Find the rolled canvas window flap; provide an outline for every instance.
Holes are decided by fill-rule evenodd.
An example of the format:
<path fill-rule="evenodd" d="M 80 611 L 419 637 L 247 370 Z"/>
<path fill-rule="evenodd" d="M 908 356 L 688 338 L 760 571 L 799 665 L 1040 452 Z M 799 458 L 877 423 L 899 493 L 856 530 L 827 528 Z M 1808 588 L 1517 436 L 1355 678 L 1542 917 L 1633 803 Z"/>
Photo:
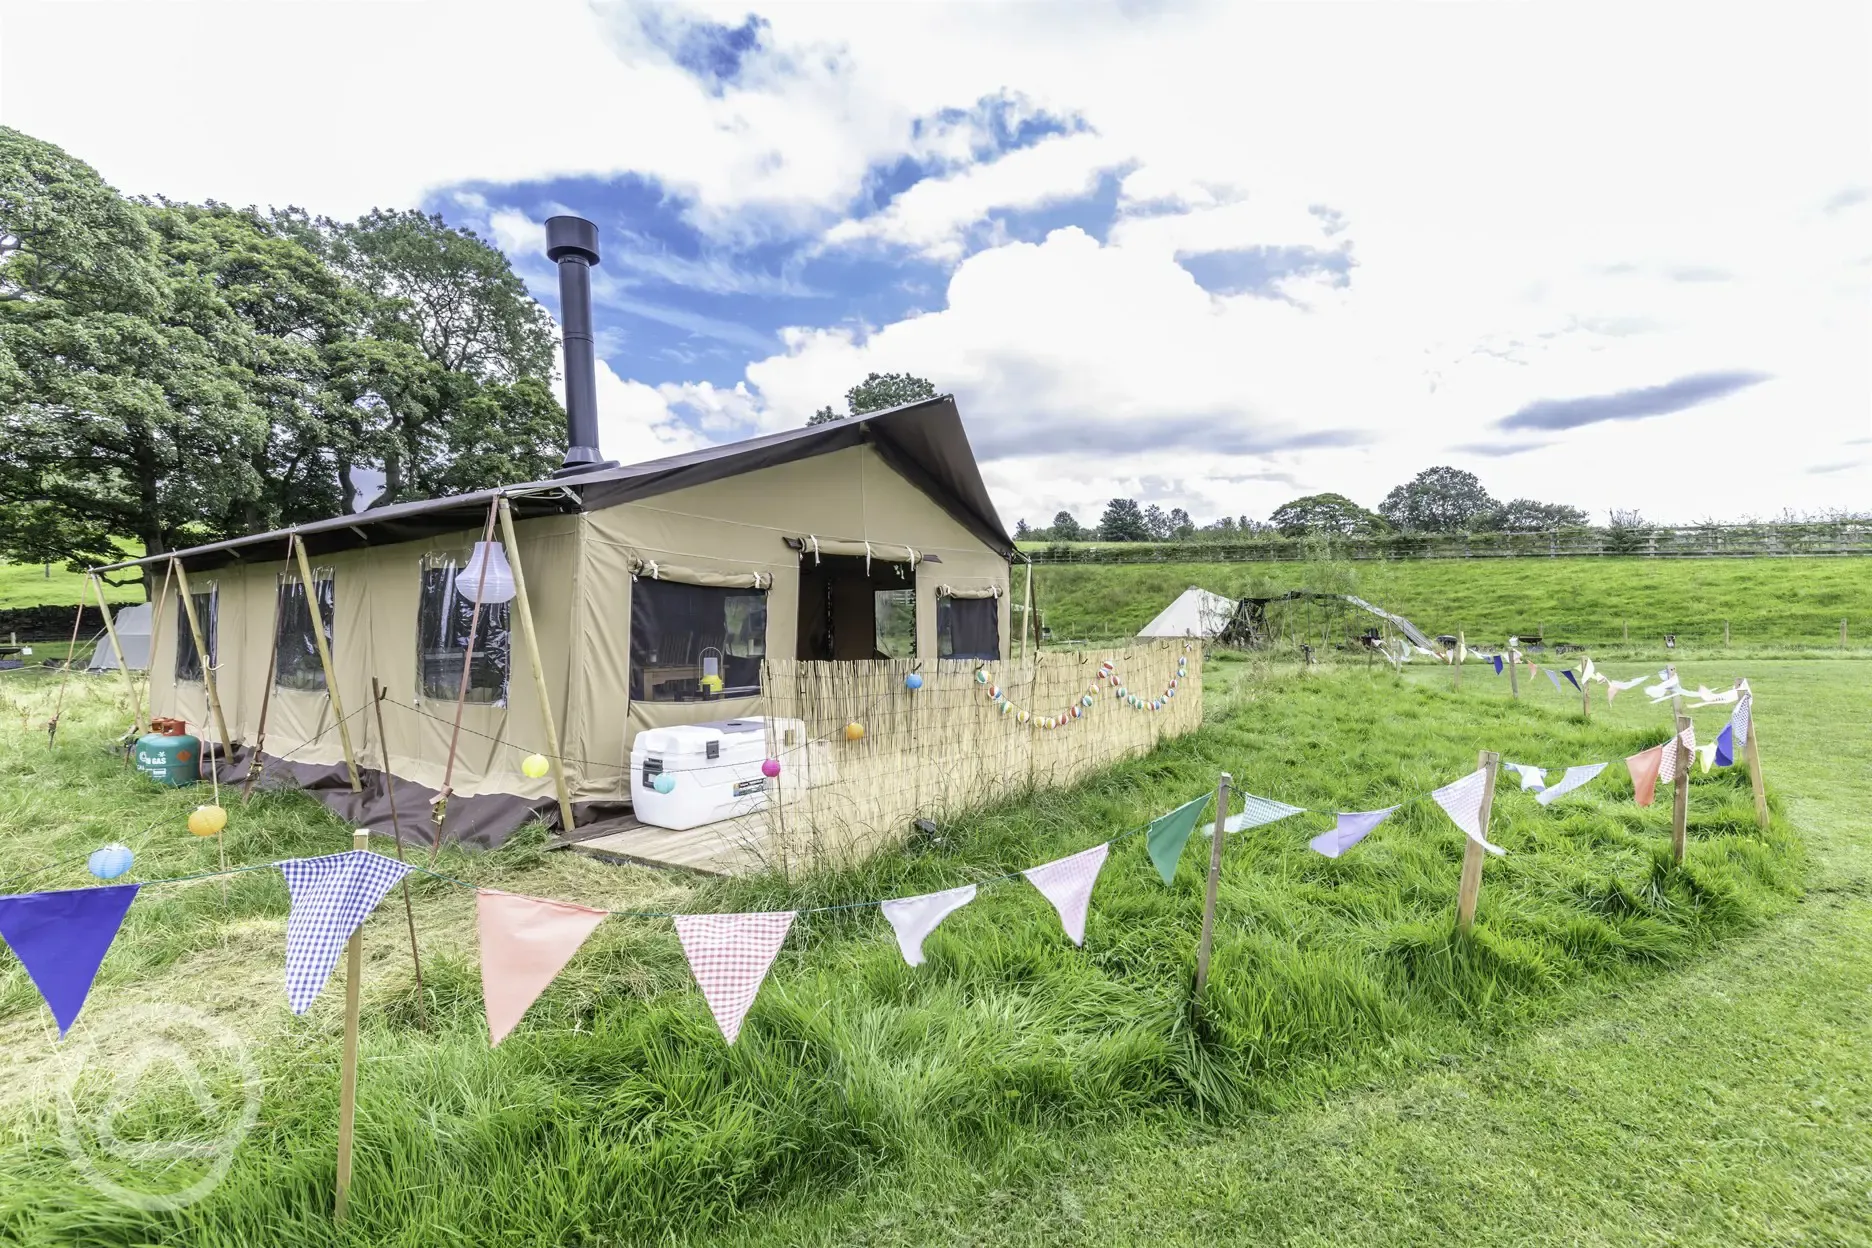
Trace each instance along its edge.
<path fill-rule="evenodd" d="M 918 563 L 923 556 L 916 549 L 904 545 L 858 539 L 840 539 L 808 534 L 795 535 L 792 540 L 800 543 L 802 555 L 833 555 L 852 556 L 888 562 Z"/>
<path fill-rule="evenodd" d="M 628 562 L 633 576 L 705 587 L 756 589 L 771 589 L 773 577 L 769 572 L 731 572 L 691 568 L 633 556 Z"/>
<path fill-rule="evenodd" d="M 1002 588 L 996 584 L 969 586 L 954 586 L 947 584 L 939 584 L 936 590 L 938 597 L 964 599 L 999 598 L 1002 594 Z"/>

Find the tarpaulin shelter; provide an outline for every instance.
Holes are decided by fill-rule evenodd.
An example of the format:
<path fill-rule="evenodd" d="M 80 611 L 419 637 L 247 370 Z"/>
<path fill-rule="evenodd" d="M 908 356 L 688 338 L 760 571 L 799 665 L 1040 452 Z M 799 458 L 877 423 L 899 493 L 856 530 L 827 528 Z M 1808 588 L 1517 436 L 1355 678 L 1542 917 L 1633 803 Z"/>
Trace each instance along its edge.
<path fill-rule="evenodd" d="M 119 607 L 114 614 L 115 644 L 100 645 L 95 648 L 86 670 L 93 672 L 116 670 L 119 666 L 118 647 L 122 650 L 122 666 L 134 671 L 146 670 L 149 663 L 153 607 L 149 602 Z"/>

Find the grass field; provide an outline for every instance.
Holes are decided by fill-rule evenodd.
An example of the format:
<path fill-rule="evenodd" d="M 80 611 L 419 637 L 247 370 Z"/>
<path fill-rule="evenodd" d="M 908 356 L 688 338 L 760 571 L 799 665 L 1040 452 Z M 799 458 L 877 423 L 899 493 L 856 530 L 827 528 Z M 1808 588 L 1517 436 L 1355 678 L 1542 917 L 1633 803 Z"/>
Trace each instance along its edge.
<path fill-rule="evenodd" d="M 1035 568 L 1035 597 L 1053 639 L 1131 637 L 1187 587 L 1196 586 L 1232 596 L 1281 592 L 1294 588 L 1346 589 L 1410 619 L 1429 634 L 1464 632 L 1470 640 L 1499 644 L 1512 634 L 1587 645 L 1608 652 L 1621 648 L 1628 626 L 1632 652 L 1663 654 L 1663 634 L 1676 633 L 1682 646 L 1702 651 L 1720 648 L 1727 618 L 1733 647 L 1744 651 L 1808 649 L 1838 653 L 1840 621 L 1847 618 L 1849 648 L 1858 653 L 1872 648 L 1872 559 L 1598 559 L 1419 560 L 1388 563 L 1281 564 L 1042 565 Z"/>
<path fill-rule="evenodd" d="M 468 892 L 427 878 L 412 888 L 429 989 L 418 1004 L 395 897 L 369 921 L 357 1187 L 346 1232 L 329 1222 L 342 967 L 305 1020 L 286 1012 L 280 986 L 285 891 L 274 871 L 151 889 L 133 907 L 80 1026 L 100 1038 L 138 1005 L 207 1010 L 245 1038 L 265 1091 L 254 1129 L 216 1192 L 179 1212 L 144 1212 L 104 1198 L 75 1171 L 60 1124 L 47 1016 L 18 966 L 0 972 L 0 1241 L 34 1244 L 821 1242 L 1123 1242 L 1148 1237 L 1212 1243 L 1252 1186 L 1269 1237 L 1334 1243 L 1319 1177 L 1469 1206 L 1468 1182 L 1413 1153 L 1449 1114 L 1436 1080 L 1461 1079 L 1468 1097 L 1513 1097 L 1514 1054 L 1644 998 L 1800 921 L 1807 859 L 1778 793 L 1772 831 L 1759 834 L 1739 770 L 1695 784 L 1690 862 L 1675 868 L 1665 852 L 1667 805 L 1640 811 L 1614 775 L 1549 810 L 1505 793 L 1492 832 L 1511 857 L 1490 865 L 1475 938 L 1455 938 L 1451 917 L 1463 837 L 1433 805 L 1412 803 L 1342 861 L 1313 856 L 1304 840 L 1326 821 L 1310 815 L 1233 838 L 1224 873 L 1213 990 L 1200 1017 L 1187 999 L 1200 909 L 1198 849 L 1165 889 L 1135 837 L 1118 844 L 1100 880 L 1083 951 L 1068 945 L 1046 903 L 1023 883 L 990 888 L 931 937 L 929 964 L 912 972 L 872 909 L 802 919 L 733 1050 L 721 1045 L 665 920 L 607 922 L 509 1041 L 487 1049 Z M 539 853 L 535 840 L 476 857 L 445 853 L 441 867 L 461 879 L 617 907 L 733 911 L 913 893 L 997 875 L 1125 832 L 1233 770 L 1241 787 L 1321 809 L 1373 809 L 1466 772 L 1480 745 L 1554 764 L 1620 756 L 1660 739 L 1660 714 L 1634 697 L 1588 724 L 1555 699 L 1508 704 L 1487 680 L 1453 694 L 1437 679 L 1218 661 L 1209 667 L 1210 719 L 1203 730 L 1073 789 L 986 812 L 946 829 L 942 845 L 795 882 L 763 878 L 707 883 Z M 8 889 L 82 884 L 81 865 L 15 878 L 113 839 L 133 838 L 146 878 L 211 869 L 215 849 L 180 832 L 198 793 L 149 791 L 104 748 L 126 719 L 108 684 L 85 684 L 51 753 L 41 730 L 52 685 L 38 674 L 1 684 L 0 809 L 0 878 Z M 303 797 L 267 794 L 233 815 L 228 851 L 243 863 L 343 848 L 347 830 Z M 1795 735 L 1798 676 L 1761 679 L 1771 760 L 1844 727 L 1864 693 L 1828 695 Z M 163 1137 L 199 1118 L 184 1090 L 148 1076 L 114 1128 L 127 1138 Z M 1555 1178 L 1544 1194 L 1576 1222 L 1612 1205 L 1604 1191 Z M 1766 1218 L 1780 1189 L 1741 1183 L 1757 1156 L 1737 1149 L 1720 1174 Z M 1525 1181 L 1489 1144 L 1519 1119 L 1509 1114 L 1470 1144 L 1510 1179 Z M 1364 1149 L 1358 1113 L 1390 1118 L 1382 1148 Z M 1576 1077 L 1617 1089 L 1637 1074 L 1587 1065 Z M 1836 1090 L 1842 1130 L 1864 1103 Z M 1407 1243 L 1427 1225 L 1402 1219 L 1390 1238 Z M 109 1080 L 79 1090 L 105 1101 Z"/>
<path fill-rule="evenodd" d="M 86 594 L 83 574 L 66 571 L 62 565 L 53 565 L 49 570 L 43 565 L 23 565 L 0 559 L 0 609 L 47 605 L 76 606 L 81 595 Z M 144 601 L 141 587 L 105 585 L 106 601 L 130 603 Z M 126 557 L 134 557 L 127 549 Z"/>

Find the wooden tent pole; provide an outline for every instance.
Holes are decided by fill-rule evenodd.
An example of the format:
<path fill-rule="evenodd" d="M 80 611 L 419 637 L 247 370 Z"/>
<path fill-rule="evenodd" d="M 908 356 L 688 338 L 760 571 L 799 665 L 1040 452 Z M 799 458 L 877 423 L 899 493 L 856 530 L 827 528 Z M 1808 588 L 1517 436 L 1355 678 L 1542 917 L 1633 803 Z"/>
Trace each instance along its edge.
<path fill-rule="evenodd" d="M 432 864 L 439 852 L 441 833 L 451 789 L 452 772 L 457 755 L 466 695 L 469 687 L 475 642 L 481 617 L 483 592 L 485 588 L 487 563 L 485 557 L 481 564 L 465 647 L 452 731 L 442 784 L 433 809 Z M 498 508 L 498 498 L 490 502 L 482 540 L 484 545 L 492 543 Z M 454 587 L 451 579 L 451 594 Z"/>
<path fill-rule="evenodd" d="M 276 679 L 279 625 L 281 618 L 280 600 L 283 587 L 283 577 L 276 580 L 271 631 L 269 635 L 269 660 L 263 688 L 256 734 L 247 775 L 243 781 L 241 793 L 243 804 L 249 800 L 253 788 L 263 770 L 263 753 L 270 706 L 270 694 Z M 290 564 L 297 539 L 296 534 L 289 535 L 286 562 Z"/>
<path fill-rule="evenodd" d="M 231 757 L 231 739 L 222 709 L 214 676 L 213 657 L 209 652 L 195 607 L 185 569 L 178 559 L 172 556 L 170 562 L 176 577 L 178 589 L 200 662 L 206 695 L 220 739 L 224 757 Z"/>
<path fill-rule="evenodd" d="M 1028 649 L 1027 642 L 1029 629 L 1032 624 L 1033 582 L 1033 563 L 1029 557 L 1026 562 L 1025 588 L 1024 592 L 1020 654 L 1020 661 L 1024 669 Z"/>
<path fill-rule="evenodd" d="M 93 572 L 88 578 L 94 590 L 104 621 L 106 631 L 117 659 L 118 666 L 128 695 L 133 717 L 133 731 L 141 733 L 142 721 L 140 703 L 126 660 L 125 655 L 108 606 L 104 599 L 101 579 Z"/>
<path fill-rule="evenodd" d="M 565 834 L 571 836 L 573 829 L 573 810 L 565 777 L 559 738 L 552 710 L 549 689 L 544 673 L 509 501 L 504 495 L 498 501 L 500 525 L 515 588 L 515 602 L 534 680 L 547 749 L 547 756 L 554 782 Z"/>
<path fill-rule="evenodd" d="M 154 680 L 161 625 L 171 582 L 171 571 L 165 564 L 165 573 L 162 584 L 156 595 L 150 637 L 150 655 L 146 686 L 148 697 L 148 714 L 146 718 L 153 730 L 155 715 L 155 685 Z M 150 575 L 150 569 L 146 565 L 142 571 L 147 582 Z M 174 673 L 172 663 L 172 687 Z"/>
<path fill-rule="evenodd" d="M 381 707 L 386 691 L 381 686 L 377 678 L 372 676 L 372 695 L 379 738 L 384 785 L 389 805 L 398 860 L 404 861 L 403 839 L 394 791 L 395 778 L 390 769 L 387 737 Z M 429 1023 L 408 878 L 406 874 L 402 882 L 402 888 L 416 984 L 418 991 L 418 1004 L 423 1030 L 429 1030 Z"/>
<path fill-rule="evenodd" d="M 48 750 L 54 746 L 66 688 L 75 651 L 76 640 L 81 627 L 83 610 L 85 605 L 85 595 L 81 592 L 74 617 L 74 624 L 68 644 L 67 659 L 61 674 L 54 714 L 48 723 Z"/>
<path fill-rule="evenodd" d="M 290 540 L 294 548 L 313 627 L 313 634 L 334 716 L 336 720 L 352 791 L 359 794 L 362 789 L 354 752 L 325 633 L 324 622 L 304 542 L 295 533 Z"/>

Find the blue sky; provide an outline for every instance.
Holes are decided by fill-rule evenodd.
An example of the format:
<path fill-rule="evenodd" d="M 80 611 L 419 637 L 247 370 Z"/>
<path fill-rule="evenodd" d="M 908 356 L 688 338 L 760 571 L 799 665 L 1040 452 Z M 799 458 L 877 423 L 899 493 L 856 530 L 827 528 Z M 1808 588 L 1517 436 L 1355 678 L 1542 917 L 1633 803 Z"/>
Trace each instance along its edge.
<path fill-rule="evenodd" d="M 1798 6 L 1763 24 L 1727 10 L 1625 9 L 1615 41 L 1564 6 L 1245 5 L 1221 0 L 1040 0 L 1021 4 L 528 0 L 417 3 L 190 6 L 24 6 L 11 13 L 0 64 L 0 116 L 87 159 L 124 192 L 359 214 L 374 206 L 428 208 L 497 242 L 550 311 L 558 299 L 539 224 L 561 210 L 597 221 L 600 427 L 606 453 L 631 461 L 801 423 L 870 372 L 915 372 L 956 395 L 994 498 L 1010 523 L 1070 508 L 1089 520 L 1114 495 L 1212 515 L 1265 515 L 1297 494 L 1333 490 L 1370 505 L 1419 469 L 1445 463 L 1476 471 L 1493 493 L 1685 521 L 1863 504 L 1872 494 L 1872 354 L 1872 9 Z M 85 46 L 88 90 L 69 91 L 63 61 L 19 48 Z M 319 99 L 317 109 L 224 108 L 226 98 Z M 332 65 L 369 89 L 331 91 Z"/>

